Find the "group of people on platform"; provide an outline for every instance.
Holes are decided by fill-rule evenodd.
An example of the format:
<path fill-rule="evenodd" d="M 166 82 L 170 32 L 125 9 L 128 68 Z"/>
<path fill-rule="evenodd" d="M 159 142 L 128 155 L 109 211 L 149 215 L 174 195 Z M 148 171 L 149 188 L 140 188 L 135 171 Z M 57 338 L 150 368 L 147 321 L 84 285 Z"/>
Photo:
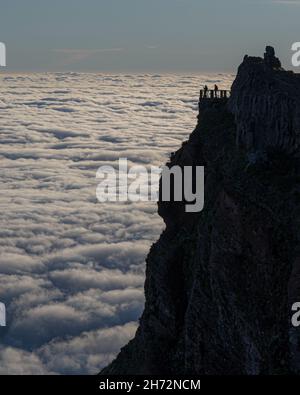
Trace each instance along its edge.
<path fill-rule="evenodd" d="M 217 96 L 217 93 L 219 90 L 218 86 L 215 84 L 214 87 L 214 89 L 213 89 L 215 97 Z M 205 85 L 203 90 L 204 92 L 204 97 L 208 96 L 207 95 L 208 90 L 209 90 L 207 85 Z"/>
<path fill-rule="evenodd" d="M 215 89 L 209 89 L 207 85 L 205 85 L 203 89 L 200 92 L 200 98 L 225 98 L 229 97 L 227 95 L 228 91 L 224 90 L 219 90 L 218 84 L 217 86 L 215 83 L 214 88 Z"/>

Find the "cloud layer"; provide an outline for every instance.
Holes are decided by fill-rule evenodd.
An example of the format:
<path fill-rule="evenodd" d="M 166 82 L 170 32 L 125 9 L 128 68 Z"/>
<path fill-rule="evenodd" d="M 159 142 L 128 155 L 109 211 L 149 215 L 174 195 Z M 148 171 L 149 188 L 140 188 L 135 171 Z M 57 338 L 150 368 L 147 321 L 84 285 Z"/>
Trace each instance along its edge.
<path fill-rule="evenodd" d="M 175 151 L 192 130 L 196 122 L 198 93 L 200 85 L 217 83 L 226 89 L 232 81 L 233 75 L 208 75 L 196 76 L 174 75 L 117 75 L 62 73 L 23 75 L 0 75 L 0 159 L 1 163 L 0 194 L 1 213 L 0 218 L 0 301 L 6 303 L 8 327 L 1 330 L 0 373 L 43 374 L 94 374 L 109 362 L 134 334 L 143 305 L 144 260 L 151 243 L 156 240 L 164 225 L 156 213 L 156 204 L 152 202 L 134 203 L 98 203 L 96 199 L 96 171 L 100 165 L 117 165 L 118 157 L 127 157 L 131 164 L 162 165 L 171 151 Z"/>

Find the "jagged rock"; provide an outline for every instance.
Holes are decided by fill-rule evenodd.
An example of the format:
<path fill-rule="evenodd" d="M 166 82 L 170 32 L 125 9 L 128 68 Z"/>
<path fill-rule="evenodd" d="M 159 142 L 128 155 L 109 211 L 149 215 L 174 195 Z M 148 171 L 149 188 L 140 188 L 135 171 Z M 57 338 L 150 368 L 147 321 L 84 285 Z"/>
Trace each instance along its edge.
<path fill-rule="evenodd" d="M 275 56 L 275 51 L 273 47 L 272 46 L 268 46 L 266 47 L 266 51 L 264 54 L 264 60 L 266 65 L 274 69 L 279 69 L 281 68 L 281 64 L 280 60 L 276 57 Z"/>
<path fill-rule="evenodd" d="M 231 97 L 229 101 L 229 110 L 234 114 L 237 127 L 237 146 L 244 147 L 249 151 L 264 151 L 274 147 L 281 150 L 291 153 L 298 152 L 300 140 L 300 75 L 280 69 L 280 62 L 275 56 L 275 50 L 271 47 L 267 47 L 264 59 L 256 57 L 246 57 L 240 66 L 238 72 L 236 79 L 233 84 Z"/>
<path fill-rule="evenodd" d="M 291 304 L 300 300 L 299 198 L 300 194 L 298 157 L 299 151 L 299 76 L 271 67 L 261 58 L 245 57 L 234 83 L 230 100 L 207 101 L 199 107 L 198 125 L 187 142 L 172 157 L 170 165 L 205 165 L 205 209 L 199 214 L 186 214 L 182 202 L 159 202 L 159 213 L 166 221 L 166 229 L 151 249 L 147 259 L 145 290 L 146 303 L 135 338 L 123 348 L 115 361 L 103 370 L 101 374 L 184 374 L 275 374 L 300 373 L 300 330 L 290 326 Z M 273 58 L 274 53 L 267 49 L 267 59 Z M 249 157 L 254 153 L 253 159 L 249 167 Z"/>

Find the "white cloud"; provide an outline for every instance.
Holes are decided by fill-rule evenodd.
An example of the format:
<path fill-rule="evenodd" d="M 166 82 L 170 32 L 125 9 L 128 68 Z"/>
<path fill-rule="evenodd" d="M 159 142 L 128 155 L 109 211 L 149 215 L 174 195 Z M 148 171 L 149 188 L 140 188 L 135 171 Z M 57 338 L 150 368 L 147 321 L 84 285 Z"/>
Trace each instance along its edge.
<path fill-rule="evenodd" d="M 137 326 L 136 322 L 130 322 L 124 325 L 112 327 L 86 333 L 82 333 L 79 337 L 75 337 L 69 340 L 56 341 L 39 349 L 37 352 L 41 359 L 47 362 L 48 369 L 65 373 L 90 373 L 94 374 L 98 373 L 100 369 L 108 364 L 114 357 L 115 353 L 134 336 Z"/>
<path fill-rule="evenodd" d="M 218 80 L 220 87 L 228 87 L 234 77 L 230 74 L 193 76 L 175 75 L 112 75 L 104 74 L 48 73 L 44 74 L 0 75 L 0 104 L 2 121 L 0 127 L 0 157 L 1 163 L 0 196 L 1 211 L 0 226 L 0 300 L 7 305 L 8 328 L 1 338 L 0 361 L 0 373 L 40 374 L 45 373 L 95 373 L 110 361 L 134 334 L 143 306 L 144 260 L 147 252 L 162 230 L 163 224 L 156 212 L 156 203 L 96 203 L 96 169 L 103 164 L 116 165 L 119 157 L 127 157 L 133 164 L 162 165 L 167 159 L 167 155 L 178 148 L 195 126 L 199 86 Z"/>
<path fill-rule="evenodd" d="M 32 272 L 41 271 L 43 268 L 43 266 L 39 260 L 35 258 L 28 256 L 24 256 L 23 254 L 11 253 L 4 253 L 1 255 L 0 268 L 0 272 L 4 274 L 10 274 Z"/>
<path fill-rule="evenodd" d="M 28 352 L 18 349 L 10 347 L 0 347 L 0 375 L 24 375 L 22 374 L 31 375 L 38 375 L 51 374 L 43 364 L 39 357 L 32 353 Z"/>

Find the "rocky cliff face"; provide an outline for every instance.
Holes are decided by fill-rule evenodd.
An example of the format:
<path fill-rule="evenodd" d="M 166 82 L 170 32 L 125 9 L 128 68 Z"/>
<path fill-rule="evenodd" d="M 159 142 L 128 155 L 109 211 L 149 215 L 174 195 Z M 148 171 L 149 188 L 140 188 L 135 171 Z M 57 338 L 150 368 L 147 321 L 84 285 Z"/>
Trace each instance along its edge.
<path fill-rule="evenodd" d="M 159 202 L 159 213 L 166 221 L 166 229 L 151 249 L 147 259 L 145 290 L 146 304 L 135 338 L 123 348 L 115 361 L 101 372 L 105 374 L 270 374 L 300 372 L 299 344 L 300 330 L 291 327 L 291 304 L 300 299 L 299 199 L 300 195 L 299 148 L 299 103 L 300 79 L 298 75 L 282 70 L 273 52 L 268 48 L 264 58 L 245 57 L 233 86 L 230 100 L 203 100 L 199 106 L 199 122 L 189 139 L 173 156 L 170 165 L 205 165 L 205 207 L 201 213 L 191 214 L 185 213 L 183 204 L 176 202 Z"/>
<path fill-rule="evenodd" d="M 257 152 L 261 152 L 270 147 L 283 149 L 287 152 L 293 153 L 299 149 L 300 137 L 300 93 L 299 89 L 300 79 L 300 75 L 285 71 L 280 67 L 280 61 L 275 57 L 274 50 L 268 47 L 264 59 L 245 56 L 244 60 L 239 69 L 237 77 L 232 87 L 232 96 L 228 108 L 235 116 L 237 131 L 236 137 L 238 145 L 245 147 L 248 151 Z"/>

